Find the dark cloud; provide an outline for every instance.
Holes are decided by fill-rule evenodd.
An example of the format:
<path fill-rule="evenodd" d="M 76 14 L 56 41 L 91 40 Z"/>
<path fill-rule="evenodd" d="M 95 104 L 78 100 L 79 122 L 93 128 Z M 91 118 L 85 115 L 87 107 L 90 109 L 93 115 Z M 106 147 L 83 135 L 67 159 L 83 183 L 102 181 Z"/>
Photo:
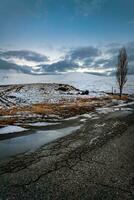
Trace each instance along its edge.
<path fill-rule="evenodd" d="M 100 70 L 102 70 L 102 74 L 107 74 L 111 75 L 115 74 L 115 72 L 119 50 L 122 46 L 122 45 L 118 44 L 109 44 L 109 45 L 101 47 L 80 47 L 75 49 L 71 49 L 65 56 L 61 61 L 55 62 L 51 64 L 45 64 L 45 61 L 48 61 L 48 58 L 37 53 L 28 51 L 11 51 L 3 52 L 1 49 L 0 54 L 0 69 L 4 69 L 8 70 L 12 69 L 19 72 L 35 74 L 59 73 L 71 71 L 76 71 L 80 69 L 84 69 L 85 73 L 89 69 L 90 73 L 94 74 L 100 74 Z M 134 42 L 131 42 L 124 45 L 126 47 L 127 51 L 129 64 L 128 67 L 128 73 L 130 74 L 134 74 Z M 37 62 L 37 66 L 39 68 L 35 68 L 28 66 L 22 66 L 15 64 L 11 63 L 10 60 L 2 60 L 1 56 L 5 56 L 5 58 L 14 57 L 21 59 L 23 58 L 29 61 L 33 61 Z M 40 62 L 44 62 L 44 64 L 38 64 Z M 93 73 L 92 71 L 93 68 Z"/>
<path fill-rule="evenodd" d="M 118 55 L 116 54 L 118 53 L 120 48 L 122 48 L 122 45 L 117 43 L 113 43 L 109 44 L 105 46 L 108 54 L 109 53 L 110 53 L 114 55 Z"/>
<path fill-rule="evenodd" d="M 21 66 L 11 63 L 8 62 L 0 59 L 0 70 L 13 70 L 17 72 L 20 72 L 30 74 L 31 72 L 31 68 L 30 68 L 26 66 Z"/>
<path fill-rule="evenodd" d="M 74 61 L 75 60 L 80 59 L 78 60 L 83 59 L 87 59 L 98 56 L 100 52 L 99 49 L 89 46 L 91 47 L 81 47 L 71 50 L 66 57 L 66 59 L 69 59 Z"/>
<path fill-rule="evenodd" d="M 10 70 L 11 69 L 15 69 L 16 71 L 17 65 L 10 63 L 9 63 L 6 61 L 0 59 L 0 69 Z"/>
<path fill-rule="evenodd" d="M 48 65 L 41 65 L 43 73 L 44 72 L 50 72 L 48 73 L 52 72 L 56 72 L 58 73 L 62 72 L 66 72 L 70 70 L 72 70 L 72 71 L 78 68 L 78 65 L 71 61 L 67 60 L 61 60 L 63 61 L 59 61 L 55 63 Z"/>
<path fill-rule="evenodd" d="M 2 52 L 0 53 L 0 57 L 3 57 L 7 59 L 13 58 L 24 59 L 28 61 L 40 62 L 44 62 L 49 60 L 47 56 L 39 54 L 39 53 L 34 52 L 26 50 L 21 50 L 17 51 L 10 51 Z"/>

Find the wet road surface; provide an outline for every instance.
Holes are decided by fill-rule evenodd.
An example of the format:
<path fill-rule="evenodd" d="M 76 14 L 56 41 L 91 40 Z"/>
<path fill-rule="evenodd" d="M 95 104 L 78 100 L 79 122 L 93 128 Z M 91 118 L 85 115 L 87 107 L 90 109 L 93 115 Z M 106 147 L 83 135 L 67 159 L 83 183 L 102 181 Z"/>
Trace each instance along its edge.
<path fill-rule="evenodd" d="M 51 123 L 47 136 L 48 125 L 37 124 L 31 125 L 35 133 L 26 133 L 20 137 L 8 135 L 9 138 L 3 138 L 0 142 L 0 144 L 4 143 L 8 140 L 10 140 L 12 145 L 8 148 L 3 159 L 1 156 L 0 169 L 0 199 L 4 200 L 7 199 L 32 199 L 52 199 L 56 200 L 67 199 L 75 199 L 112 200 L 125 200 L 134 199 L 134 109 L 134 105 L 130 104 L 122 107 L 99 109 L 94 113 L 87 114 L 83 116 L 65 121 L 53 126 Z M 32 144 L 34 140 L 34 145 L 28 149 L 25 147 L 21 152 L 17 146 L 13 154 L 10 155 L 11 146 L 13 148 L 14 140 L 18 138 L 23 139 L 31 136 Z M 34 136 L 40 132 L 42 142 L 38 141 L 39 136 Z M 34 149 L 36 143 L 38 143 L 37 147 Z M 45 143 L 47 137 L 48 142 Z M 14 157 L 9 156 L 14 155 Z"/>

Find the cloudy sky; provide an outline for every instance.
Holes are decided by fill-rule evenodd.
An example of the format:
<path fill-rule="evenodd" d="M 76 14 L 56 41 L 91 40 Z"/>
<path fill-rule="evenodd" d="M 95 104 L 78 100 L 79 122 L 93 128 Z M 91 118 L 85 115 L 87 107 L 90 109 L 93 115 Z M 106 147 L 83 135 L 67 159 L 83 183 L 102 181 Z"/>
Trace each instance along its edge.
<path fill-rule="evenodd" d="M 74 71 L 88 72 L 91 73 L 110 74 L 114 72 L 119 48 L 125 46 L 127 50 L 129 59 L 129 73 L 134 73 L 134 38 L 133 40 L 134 32 L 134 11 L 133 13 L 134 4 L 134 0 L 0 0 L 0 69 L 4 69 L 8 70 L 12 69 L 27 73 L 46 73 Z"/>

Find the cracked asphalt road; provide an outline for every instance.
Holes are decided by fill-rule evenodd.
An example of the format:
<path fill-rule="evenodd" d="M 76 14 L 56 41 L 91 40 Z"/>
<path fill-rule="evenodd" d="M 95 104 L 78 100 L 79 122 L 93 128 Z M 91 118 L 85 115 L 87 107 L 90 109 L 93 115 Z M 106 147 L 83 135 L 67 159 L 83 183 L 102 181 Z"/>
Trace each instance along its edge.
<path fill-rule="evenodd" d="M 132 111 L 118 111 L 105 114 L 100 114 L 100 118 L 93 120 L 87 120 L 83 127 L 72 134 L 58 140 L 42 147 L 36 151 L 30 154 L 21 154 L 13 158 L 0 162 L 0 199 L 3 200 L 17 200 L 54 200 L 106 200 L 134 200 L 134 117 L 133 106 L 131 106 Z"/>

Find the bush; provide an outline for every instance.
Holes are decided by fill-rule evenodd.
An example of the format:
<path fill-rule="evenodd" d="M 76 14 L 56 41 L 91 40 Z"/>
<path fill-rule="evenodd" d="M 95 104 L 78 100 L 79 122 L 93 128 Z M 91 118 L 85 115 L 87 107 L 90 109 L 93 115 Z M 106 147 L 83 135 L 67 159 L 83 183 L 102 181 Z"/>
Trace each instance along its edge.
<path fill-rule="evenodd" d="M 82 91 L 81 95 L 82 94 L 83 95 L 89 95 L 89 91 L 88 90 Z"/>

